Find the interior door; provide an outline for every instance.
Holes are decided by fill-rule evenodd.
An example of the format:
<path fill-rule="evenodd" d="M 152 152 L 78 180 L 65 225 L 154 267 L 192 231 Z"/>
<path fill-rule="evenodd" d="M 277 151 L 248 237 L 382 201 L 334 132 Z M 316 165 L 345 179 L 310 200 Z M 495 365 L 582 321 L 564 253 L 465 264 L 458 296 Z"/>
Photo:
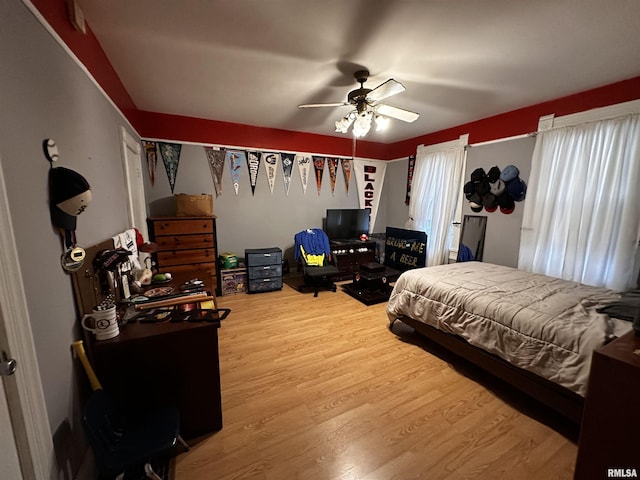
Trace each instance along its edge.
<path fill-rule="evenodd" d="M 124 166 L 125 177 L 126 183 L 129 220 L 130 226 L 137 228 L 142 235 L 145 241 L 149 240 L 146 222 L 147 214 L 145 194 L 142 169 L 141 148 L 140 144 L 121 126 L 122 157 Z"/>

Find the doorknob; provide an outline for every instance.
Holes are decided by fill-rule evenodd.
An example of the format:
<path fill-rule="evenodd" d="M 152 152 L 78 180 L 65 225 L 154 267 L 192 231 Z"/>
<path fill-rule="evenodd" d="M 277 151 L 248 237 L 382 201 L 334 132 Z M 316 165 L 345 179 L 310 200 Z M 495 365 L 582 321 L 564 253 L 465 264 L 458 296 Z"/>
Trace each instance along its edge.
<path fill-rule="evenodd" d="M 0 376 L 6 376 L 13 375 L 15 372 L 17 367 L 17 363 L 15 359 L 9 359 L 5 351 L 2 351 L 2 355 L 0 361 Z"/>

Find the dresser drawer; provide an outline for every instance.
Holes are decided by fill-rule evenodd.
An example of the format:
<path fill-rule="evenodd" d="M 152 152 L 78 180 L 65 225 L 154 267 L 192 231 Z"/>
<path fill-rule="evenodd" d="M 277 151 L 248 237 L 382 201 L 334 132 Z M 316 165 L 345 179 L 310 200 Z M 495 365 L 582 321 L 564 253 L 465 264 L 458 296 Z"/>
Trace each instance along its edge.
<path fill-rule="evenodd" d="M 249 278 L 254 279 L 260 279 L 278 277 L 282 277 L 282 267 L 281 263 L 276 265 L 268 265 L 256 266 L 248 267 L 248 272 Z"/>
<path fill-rule="evenodd" d="M 159 251 L 208 248 L 210 249 L 214 247 L 214 234 L 202 234 L 200 235 L 178 235 L 160 236 L 156 237 L 155 241 L 158 246 Z"/>
<path fill-rule="evenodd" d="M 174 265 L 189 264 L 195 264 L 211 262 L 215 262 L 216 257 L 214 249 L 192 249 L 188 250 L 183 250 L 161 251 L 157 252 L 157 259 L 160 266 L 165 267 Z"/>
<path fill-rule="evenodd" d="M 170 219 L 164 220 L 153 220 L 153 229 L 155 236 L 174 235 L 193 234 L 206 233 L 210 234 L 213 230 L 213 219 L 203 218 L 197 218 L 199 219 L 177 220 Z"/>

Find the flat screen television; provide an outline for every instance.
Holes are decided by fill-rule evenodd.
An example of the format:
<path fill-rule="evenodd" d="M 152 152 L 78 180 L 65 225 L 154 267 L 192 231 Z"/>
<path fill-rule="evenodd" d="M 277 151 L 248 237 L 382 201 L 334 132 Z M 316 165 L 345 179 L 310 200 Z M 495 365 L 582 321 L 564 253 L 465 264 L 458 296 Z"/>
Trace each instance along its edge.
<path fill-rule="evenodd" d="M 327 209 L 326 214 L 326 226 L 325 231 L 330 240 L 350 240 L 359 239 L 360 235 L 369 233 L 370 209 Z"/>

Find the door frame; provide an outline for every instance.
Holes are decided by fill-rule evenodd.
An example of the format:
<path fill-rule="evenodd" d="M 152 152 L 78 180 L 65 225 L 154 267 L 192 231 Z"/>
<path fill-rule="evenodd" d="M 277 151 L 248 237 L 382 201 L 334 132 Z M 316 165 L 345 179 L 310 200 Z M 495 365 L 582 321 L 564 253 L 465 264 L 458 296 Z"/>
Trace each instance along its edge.
<path fill-rule="evenodd" d="M 0 337 L 6 338 L 6 345 L 1 345 L 10 357 L 17 361 L 17 373 L 2 378 L 18 454 L 23 479 L 48 480 L 55 470 L 55 453 L 33 338 L 30 320 L 15 240 L 1 158 L 0 159 L 0 243 L 1 247 L 0 252 Z"/>

